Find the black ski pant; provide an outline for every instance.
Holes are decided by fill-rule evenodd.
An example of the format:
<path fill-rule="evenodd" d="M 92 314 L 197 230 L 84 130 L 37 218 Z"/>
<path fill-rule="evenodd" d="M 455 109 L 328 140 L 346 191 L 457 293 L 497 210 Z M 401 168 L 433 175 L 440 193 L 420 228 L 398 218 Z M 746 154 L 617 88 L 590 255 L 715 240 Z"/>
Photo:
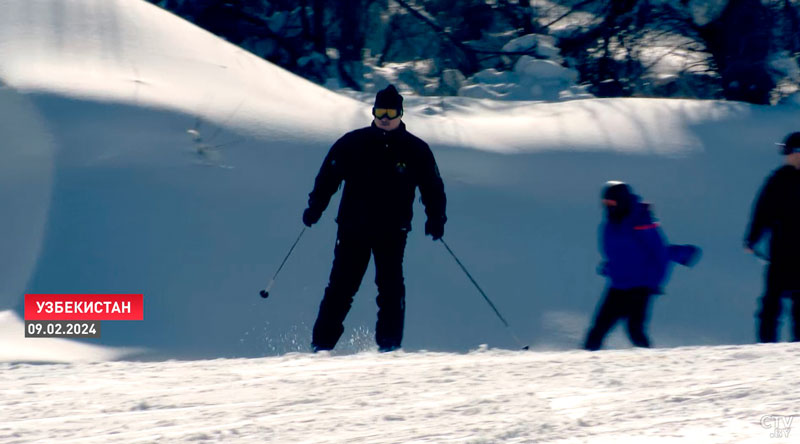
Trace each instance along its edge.
<path fill-rule="evenodd" d="M 376 330 L 376 342 L 382 351 L 400 348 L 403 334 L 405 306 L 405 290 L 403 272 L 403 261 L 407 232 L 399 230 L 374 234 L 349 232 L 339 229 L 334 254 L 334 260 L 330 276 L 313 330 L 312 343 L 313 350 L 329 350 L 333 349 L 344 331 L 343 323 L 351 307 L 354 296 L 358 290 L 370 260 L 370 256 L 374 257 L 375 273 L 375 281 L 378 291 L 377 301 L 378 311 Z"/>
<path fill-rule="evenodd" d="M 594 321 L 587 335 L 584 346 L 585 350 L 599 350 L 605 337 L 620 319 L 627 319 L 627 332 L 632 343 L 638 347 L 650 347 L 650 342 L 645 332 L 648 318 L 650 300 L 652 295 L 652 290 L 645 287 L 626 289 L 608 288 L 596 311 Z"/>
<path fill-rule="evenodd" d="M 758 341 L 764 343 L 777 342 L 778 338 L 779 320 L 781 314 L 783 298 L 792 298 L 793 341 L 800 341 L 800 283 L 797 276 L 800 275 L 800 265 L 791 265 L 772 262 L 767 268 L 765 280 L 766 281 L 765 290 L 760 302 L 760 309 L 757 314 L 758 322 Z"/>

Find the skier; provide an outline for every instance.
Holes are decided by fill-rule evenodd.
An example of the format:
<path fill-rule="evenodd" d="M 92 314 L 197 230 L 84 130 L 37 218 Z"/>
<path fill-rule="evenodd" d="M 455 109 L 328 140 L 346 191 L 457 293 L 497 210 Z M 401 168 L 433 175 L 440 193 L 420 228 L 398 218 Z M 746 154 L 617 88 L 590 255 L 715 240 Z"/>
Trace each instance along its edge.
<path fill-rule="evenodd" d="M 800 341 L 800 132 L 793 132 L 786 136 L 782 144 L 782 153 L 785 157 L 785 165 L 775 170 L 765 182 L 754 204 L 750 224 L 745 237 L 745 250 L 749 253 L 753 254 L 757 244 L 768 231 L 772 235 L 769 244 L 769 260 L 765 280 L 765 290 L 760 302 L 761 307 L 757 315 L 758 321 L 757 333 L 759 342 L 776 342 L 778 338 L 777 331 L 783 297 L 792 299 L 793 331 L 793 341 Z"/>
<path fill-rule="evenodd" d="M 627 329 L 630 340 L 636 347 L 650 347 L 650 341 L 646 333 L 646 326 L 651 298 L 656 294 L 661 294 L 669 272 L 669 262 L 674 261 L 690 267 L 699 259 L 700 248 L 690 245 L 667 245 L 658 224 L 653 218 L 648 204 L 641 202 L 639 197 L 634 194 L 630 186 L 621 182 L 611 181 L 606 183 L 602 195 L 602 202 L 606 210 L 606 217 L 600 231 L 601 250 L 604 260 L 598 269 L 599 273 L 606 276 L 610 281 L 604 297 L 597 308 L 593 324 L 585 338 L 584 348 L 592 351 L 600 349 L 604 338 L 619 320 L 627 318 Z"/>
<path fill-rule="evenodd" d="M 406 130 L 401 118 L 403 114 L 403 99 L 394 86 L 390 85 L 377 93 L 372 112 L 374 118 L 371 126 L 349 132 L 335 142 L 324 160 L 302 217 L 303 222 L 308 228 L 318 221 L 342 182 L 344 187 L 337 218 L 338 228 L 332 268 L 312 334 L 312 348 L 314 352 L 333 349 L 344 331 L 343 322 L 350 308 L 372 255 L 375 265 L 378 311 L 375 338 L 381 352 L 400 349 L 403 333 L 405 305 L 405 290 L 402 264 L 407 235 L 410 230 L 415 189 L 419 188 L 427 217 L 424 232 L 436 241 L 444 234 L 446 198 L 444 188 L 433 154 L 426 143 Z"/>

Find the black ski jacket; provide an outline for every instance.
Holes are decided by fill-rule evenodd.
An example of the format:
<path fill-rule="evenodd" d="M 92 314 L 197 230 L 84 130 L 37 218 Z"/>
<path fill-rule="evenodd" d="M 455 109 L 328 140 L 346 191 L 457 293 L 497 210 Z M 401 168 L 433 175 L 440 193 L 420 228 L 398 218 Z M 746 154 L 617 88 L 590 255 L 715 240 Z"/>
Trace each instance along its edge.
<path fill-rule="evenodd" d="M 396 230 L 410 231 L 416 187 L 419 187 L 428 220 L 446 221 L 445 211 L 446 201 L 443 182 L 431 150 L 426 143 L 406 130 L 402 121 L 398 128 L 387 132 L 374 125 L 350 132 L 335 142 L 325 159 L 316 178 L 314 187 L 309 196 L 308 208 L 320 214 L 324 211 L 333 195 L 344 180 L 344 187 L 337 218 L 340 229 L 350 230 L 366 230 L 373 233 Z"/>
<path fill-rule="evenodd" d="M 764 184 L 754 204 L 750 225 L 745 240 L 745 246 L 752 249 L 767 231 L 771 233 L 770 246 L 770 259 L 772 263 L 800 264 L 800 171 L 789 164 L 774 171 Z"/>

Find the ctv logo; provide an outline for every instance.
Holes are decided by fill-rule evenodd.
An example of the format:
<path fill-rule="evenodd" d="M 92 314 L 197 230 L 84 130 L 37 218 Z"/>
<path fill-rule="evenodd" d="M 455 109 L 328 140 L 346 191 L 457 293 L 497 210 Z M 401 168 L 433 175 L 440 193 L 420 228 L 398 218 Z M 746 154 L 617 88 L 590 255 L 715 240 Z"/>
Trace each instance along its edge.
<path fill-rule="evenodd" d="M 763 428 L 773 430 L 770 435 L 771 438 L 788 438 L 791 431 L 791 427 L 794 417 L 795 416 L 767 415 L 761 417 L 760 423 Z"/>

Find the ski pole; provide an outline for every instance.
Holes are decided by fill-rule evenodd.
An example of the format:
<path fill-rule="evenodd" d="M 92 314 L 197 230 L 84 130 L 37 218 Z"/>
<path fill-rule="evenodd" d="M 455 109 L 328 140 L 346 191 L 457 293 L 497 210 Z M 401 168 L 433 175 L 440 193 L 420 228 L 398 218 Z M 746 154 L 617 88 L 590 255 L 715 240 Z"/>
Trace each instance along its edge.
<path fill-rule="evenodd" d="M 274 283 L 276 278 L 287 261 L 293 250 L 300 240 L 306 229 L 304 226 L 303 228 L 295 241 L 292 245 L 287 254 L 278 268 L 275 274 L 266 287 L 266 288 L 260 291 L 261 298 L 268 298 L 270 290 Z"/>
<path fill-rule="evenodd" d="M 452 250 L 444 240 L 442 237 L 439 239 L 450 254 L 482 296 L 487 302 L 508 330 L 510 334 L 520 347 L 524 350 L 528 350 L 529 346 L 523 344 L 511 329 L 509 324 L 500 313 L 494 304 L 481 288 L 466 268 L 461 262 Z"/>

